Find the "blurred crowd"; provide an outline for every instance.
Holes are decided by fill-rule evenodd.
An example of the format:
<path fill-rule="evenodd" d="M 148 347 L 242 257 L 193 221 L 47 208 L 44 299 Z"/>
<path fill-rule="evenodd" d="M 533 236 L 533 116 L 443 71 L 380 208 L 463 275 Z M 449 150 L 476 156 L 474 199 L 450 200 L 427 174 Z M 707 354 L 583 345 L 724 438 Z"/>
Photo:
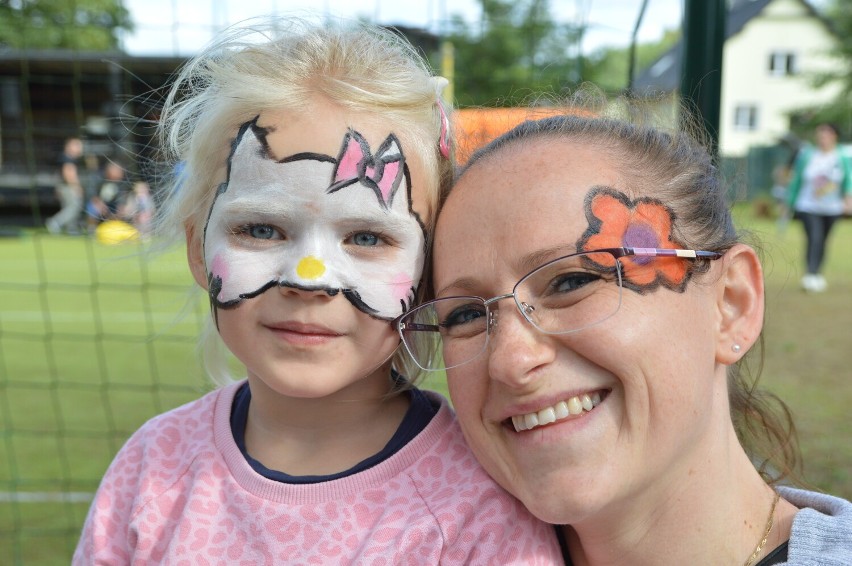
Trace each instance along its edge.
<path fill-rule="evenodd" d="M 146 181 L 132 178 L 126 165 L 114 157 L 85 153 L 83 142 L 78 138 L 74 137 L 66 140 L 58 161 L 59 179 L 56 191 L 61 210 L 46 220 L 46 228 L 50 233 L 75 235 L 84 234 L 97 235 L 99 228 L 107 222 L 112 227 L 123 227 L 127 234 L 144 238 L 150 234 L 154 208 L 150 187 Z"/>

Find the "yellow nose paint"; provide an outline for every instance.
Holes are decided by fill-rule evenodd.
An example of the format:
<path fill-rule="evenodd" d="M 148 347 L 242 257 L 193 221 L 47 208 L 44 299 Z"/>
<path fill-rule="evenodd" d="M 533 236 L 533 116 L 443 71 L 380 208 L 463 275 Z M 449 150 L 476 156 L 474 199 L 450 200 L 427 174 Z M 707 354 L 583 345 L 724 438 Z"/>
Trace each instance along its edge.
<path fill-rule="evenodd" d="M 326 269 L 324 263 L 319 259 L 312 256 L 306 256 L 300 260 L 296 268 L 296 272 L 299 277 L 310 280 L 318 278 L 322 276 Z"/>

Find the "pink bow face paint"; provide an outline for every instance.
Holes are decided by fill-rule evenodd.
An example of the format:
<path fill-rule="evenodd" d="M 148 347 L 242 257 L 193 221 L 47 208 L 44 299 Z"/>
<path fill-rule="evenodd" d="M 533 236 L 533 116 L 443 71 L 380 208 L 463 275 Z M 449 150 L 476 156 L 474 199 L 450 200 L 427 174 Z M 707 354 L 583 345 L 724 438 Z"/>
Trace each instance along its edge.
<path fill-rule="evenodd" d="M 227 181 L 222 184 L 211 208 L 204 236 L 204 251 L 211 301 L 218 308 L 233 308 L 271 288 L 281 286 L 343 295 L 358 309 L 376 318 L 391 320 L 406 311 L 413 302 L 425 259 L 425 232 L 418 215 L 411 208 L 410 177 L 398 139 L 391 133 L 374 153 L 360 133 L 350 129 L 344 136 L 338 157 L 315 153 L 301 153 L 278 159 L 272 158 L 266 138 L 269 131 L 257 125 L 257 119 L 242 126 L 229 156 Z"/>

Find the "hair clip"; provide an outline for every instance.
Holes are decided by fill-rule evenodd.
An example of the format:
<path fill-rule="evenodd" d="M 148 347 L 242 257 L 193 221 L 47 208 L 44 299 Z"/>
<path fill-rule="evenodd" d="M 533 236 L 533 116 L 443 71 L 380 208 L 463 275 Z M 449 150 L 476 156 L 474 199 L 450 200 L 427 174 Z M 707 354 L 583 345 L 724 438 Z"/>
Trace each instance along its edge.
<path fill-rule="evenodd" d="M 449 120 L 440 97 L 436 98 L 436 103 L 439 109 L 441 121 L 441 129 L 439 141 L 439 149 L 443 157 L 449 159 L 450 155 L 449 140 L 449 131 L 450 129 Z"/>

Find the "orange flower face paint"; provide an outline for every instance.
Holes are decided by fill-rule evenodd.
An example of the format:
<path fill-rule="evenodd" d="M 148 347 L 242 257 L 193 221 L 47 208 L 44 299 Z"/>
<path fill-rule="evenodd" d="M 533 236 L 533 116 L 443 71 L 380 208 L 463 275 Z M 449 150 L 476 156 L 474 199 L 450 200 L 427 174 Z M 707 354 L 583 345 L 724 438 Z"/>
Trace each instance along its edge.
<path fill-rule="evenodd" d="M 584 206 L 589 227 L 578 242 L 577 249 L 581 251 L 618 247 L 685 249 L 682 245 L 672 240 L 672 229 L 675 218 L 674 212 L 660 201 L 645 196 L 632 201 L 625 194 L 608 187 L 595 187 L 586 196 Z M 628 256 L 621 258 L 623 286 L 643 294 L 660 286 L 683 292 L 691 274 L 690 264 L 676 258 L 660 257 Z M 613 264 L 604 267 L 615 268 L 613 257 Z"/>

